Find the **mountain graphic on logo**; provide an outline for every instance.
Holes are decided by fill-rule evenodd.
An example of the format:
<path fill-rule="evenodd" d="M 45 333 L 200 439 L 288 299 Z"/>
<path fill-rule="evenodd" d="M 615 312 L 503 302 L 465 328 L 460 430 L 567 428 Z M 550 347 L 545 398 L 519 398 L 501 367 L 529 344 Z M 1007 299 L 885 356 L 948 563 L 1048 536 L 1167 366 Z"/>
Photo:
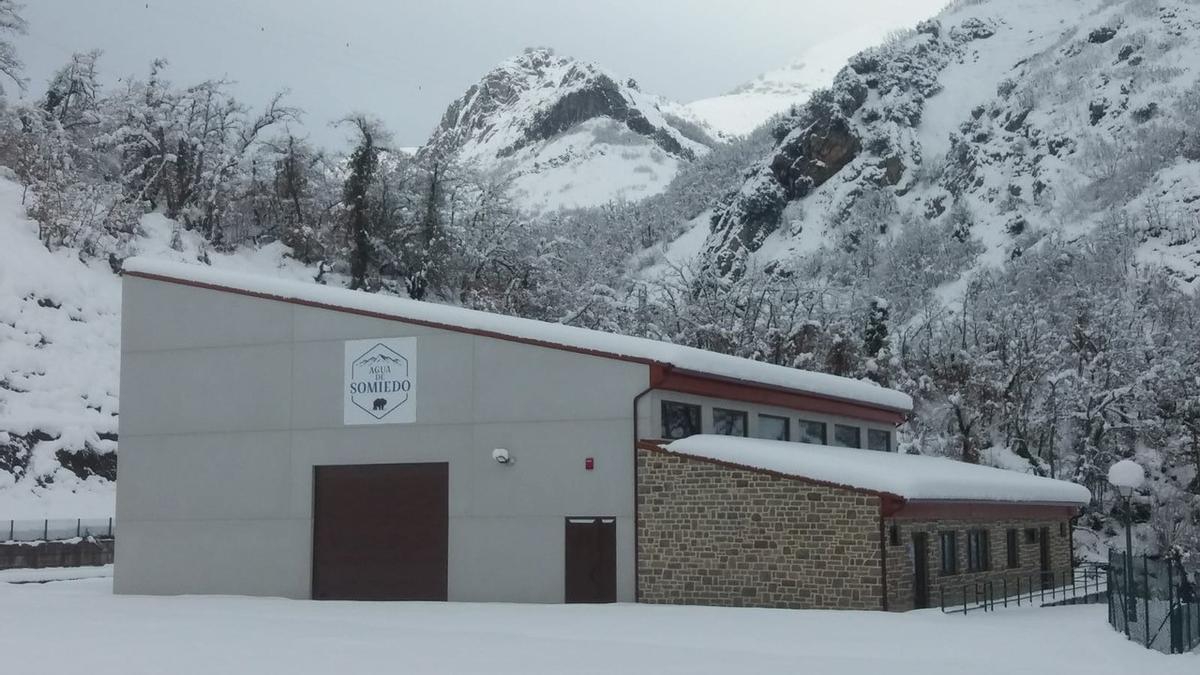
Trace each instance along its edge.
<path fill-rule="evenodd" d="M 383 352 L 376 352 L 378 353 L 357 362 L 356 365 L 363 366 L 371 366 L 379 364 L 387 364 L 406 365 L 406 360 L 401 357 L 395 357 Z"/>

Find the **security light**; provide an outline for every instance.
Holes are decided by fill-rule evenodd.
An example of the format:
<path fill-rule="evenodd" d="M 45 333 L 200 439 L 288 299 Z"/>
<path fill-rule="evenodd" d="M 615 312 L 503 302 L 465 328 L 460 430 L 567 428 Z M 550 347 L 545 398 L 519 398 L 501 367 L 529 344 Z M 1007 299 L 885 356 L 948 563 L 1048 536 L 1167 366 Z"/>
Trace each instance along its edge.
<path fill-rule="evenodd" d="M 507 465 L 511 463 L 512 459 L 507 449 L 497 448 L 492 451 L 492 458 L 498 463 L 502 465 Z"/>

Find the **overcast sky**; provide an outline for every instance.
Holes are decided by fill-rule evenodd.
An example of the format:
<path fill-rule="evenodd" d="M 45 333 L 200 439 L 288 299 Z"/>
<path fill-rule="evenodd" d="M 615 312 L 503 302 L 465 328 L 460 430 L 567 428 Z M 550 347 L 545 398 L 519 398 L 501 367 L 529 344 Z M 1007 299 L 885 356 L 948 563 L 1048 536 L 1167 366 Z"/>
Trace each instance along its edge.
<path fill-rule="evenodd" d="M 181 85 L 223 75 L 238 81 L 237 94 L 248 103 L 259 104 L 280 88 L 291 89 L 291 101 L 306 110 L 306 129 L 316 143 L 339 146 L 345 134 L 327 125 L 352 110 L 364 110 L 383 118 L 401 145 L 420 145 L 437 122 L 446 106 L 495 64 L 531 45 L 554 47 L 558 53 L 594 61 L 621 76 L 637 78 L 642 89 L 684 102 L 723 93 L 759 74 L 797 59 L 807 47 L 865 23 L 910 26 L 936 12 L 947 0 L 387 0 L 23 0 L 30 33 L 16 41 L 31 81 L 30 95 L 41 95 L 47 77 L 75 51 L 103 49 L 102 70 L 109 82 L 120 76 L 144 76 L 153 57 L 168 58 L 170 78 Z"/>

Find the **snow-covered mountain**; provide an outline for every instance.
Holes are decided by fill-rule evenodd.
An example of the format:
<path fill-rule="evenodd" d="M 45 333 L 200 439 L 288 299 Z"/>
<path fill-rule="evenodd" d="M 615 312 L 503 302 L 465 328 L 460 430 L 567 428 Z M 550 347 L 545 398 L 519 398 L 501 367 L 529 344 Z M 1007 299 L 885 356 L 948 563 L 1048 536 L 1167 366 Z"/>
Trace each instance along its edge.
<path fill-rule="evenodd" d="M 555 54 L 552 50 L 537 47 L 500 64 L 448 107 L 442 120 L 420 152 L 452 155 L 475 170 L 500 172 L 512 178 L 514 197 L 533 210 L 594 206 L 614 200 L 635 200 L 660 192 L 673 178 L 681 166 L 708 152 L 711 141 L 700 126 L 679 116 L 678 106 L 659 97 L 641 92 L 633 79 L 623 79 L 592 64 Z"/>
<path fill-rule="evenodd" d="M 777 261 L 861 240 L 861 222 L 872 221 L 889 237 L 899 236 L 899 228 L 886 228 L 909 217 L 957 223 L 960 238 L 980 241 L 982 263 L 1000 264 L 1051 234 L 1073 237 L 1104 225 L 1136 228 L 1141 242 L 1137 256 L 1167 264 L 1183 285 L 1194 286 L 1200 272 L 1200 157 L 1195 131 L 1200 119 L 1200 6 L 1191 1 L 990 0 L 958 2 L 914 31 L 854 56 L 832 85 L 778 126 L 776 147 L 713 212 L 701 256 L 728 272 L 752 258 Z"/>
<path fill-rule="evenodd" d="M 769 71 L 723 95 L 696 100 L 682 106 L 685 114 L 702 122 L 723 138 L 744 136 L 765 123 L 772 117 L 805 103 L 814 91 L 831 86 L 838 72 L 844 67 L 851 56 L 882 41 L 890 29 L 887 25 L 864 24 L 834 38 L 814 45 L 806 50 L 804 54 L 783 67 Z"/>

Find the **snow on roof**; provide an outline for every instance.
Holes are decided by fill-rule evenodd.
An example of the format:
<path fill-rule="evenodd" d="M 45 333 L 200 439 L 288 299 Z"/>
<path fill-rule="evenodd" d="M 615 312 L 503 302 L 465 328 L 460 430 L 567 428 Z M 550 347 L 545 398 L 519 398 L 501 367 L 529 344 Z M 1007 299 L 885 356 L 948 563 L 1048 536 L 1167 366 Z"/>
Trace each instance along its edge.
<path fill-rule="evenodd" d="M 900 412 L 912 410 L 912 400 L 908 395 L 870 382 L 780 366 L 669 343 L 547 322 L 501 315 L 457 307 L 270 277 L 233 272 L 210 267 L 134 256 L 124 262 L 124 272 L 200 284 L 287 300 L 305 301 L 336 309 L 370 312 L 395 318 L 493 334 L 612 356 L 665 364 L 682 370 L 859 403 Z"/>
<path fill-rule="evenodd" d="M 1074 483 L 936 457 L 911 455 L 781 441 L 712 435 L 697 435 L 669 443 L 663 448 L 668 452 L 731 463 L 772 472 L 860 489 L 893 494 L 909 500 L 920 501 L 931 500 L 1054 503 L 1084 505 L 1090 501 L 1090 490 Z"/>

